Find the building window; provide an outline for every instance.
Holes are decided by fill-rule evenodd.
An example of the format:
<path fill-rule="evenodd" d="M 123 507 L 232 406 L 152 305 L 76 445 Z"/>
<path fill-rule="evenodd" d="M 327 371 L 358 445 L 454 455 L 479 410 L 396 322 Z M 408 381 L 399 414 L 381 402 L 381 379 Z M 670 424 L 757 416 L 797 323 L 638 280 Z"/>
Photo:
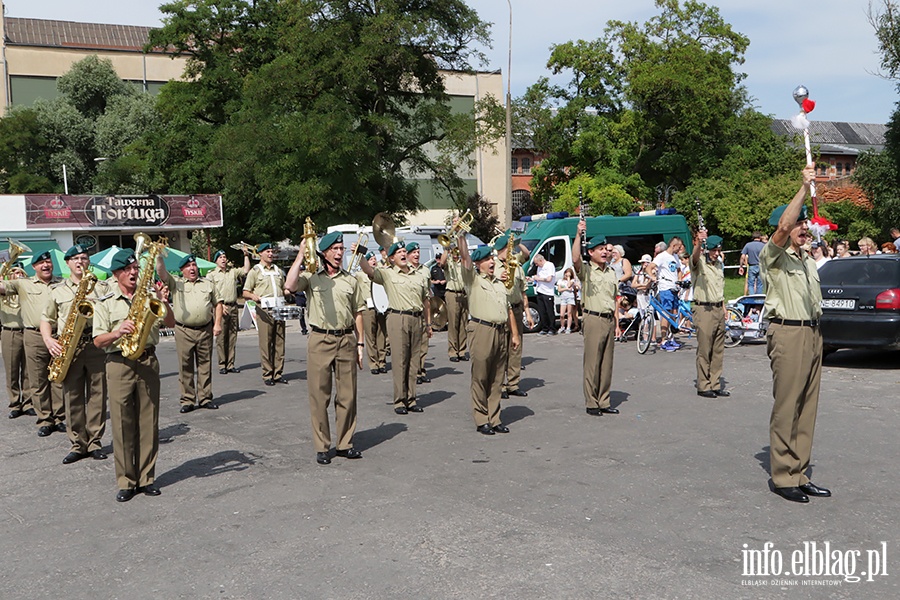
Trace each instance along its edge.
<path fill-rule="evenodd" d="M 518 170 L 518 158 L 512 156 L 511 161 L 511 172 L 512 174 L 516 174 Z"/>
<path fill-rule="evenodd" d="M 531 172 L 531 159 L 529 158 L 523 158 L 522 161 L 522 173 L 525 174 L 530 174 Z"/>
<path fill-rule="evenodd" d="M 843 174 L 843 163 L 836 163 L 836 176 L 840 178 Z"/>

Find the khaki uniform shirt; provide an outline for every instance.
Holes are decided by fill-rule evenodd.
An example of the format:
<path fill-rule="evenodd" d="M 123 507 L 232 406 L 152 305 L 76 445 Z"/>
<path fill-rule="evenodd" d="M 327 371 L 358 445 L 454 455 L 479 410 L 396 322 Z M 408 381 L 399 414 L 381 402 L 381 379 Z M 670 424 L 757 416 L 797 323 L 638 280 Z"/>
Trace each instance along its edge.
<path fill-rule="evenodd" d="M 424 301 L 428 293 L 425 279 L 411 270 L 405 274 L 397 265 L 389 268 L 375 269 L 372 279 L 373 282 L 383 285 L 388 297 L 390 309 L 401 311 L 424 311 Z"/>
<path fill-rule="evenodd" d="M 282 297 L 283 293 L 285 278 L 284 272 L 277 265 L 273 265 L 269 268 L 265 268 L 260 262 L 249 271 L 243 289 L 262 297 Z"/>
<path fill-rule="evenodd" d="M 766 284 L 765 316 L 770 319 L 775 318 L 794 320 L 816 320 L 822 315 L 821 304 L 822 299 L 818 273 L 814 260 L 803 250 L 798 254 L 791 248 L 789 239 L 786 248 L 779 247 L 771 240 L 765 244 L 760 254 L 760 268 L 764 273 Z"/>
<path fill-rule="evenodd" d="M 371 288 L 372 282 L 366 274 L 362 270 L 356 271 L 355 277 L 357 278 L 364 303 L 369 308 L 373 308 L 372 299 L 372 292 Z"/>
<path fill-rule="evenodd" d="M 710 262 L 702 253 L 698 261 L 692 265 L 691 278 L 693 289 L 693 301 L 708 303 L 724 303 L 724 283 L 725 279 L 723 266 L 720 261 Z"/>
<path fill-rule="evenodd" d="M 234 305 L 237 301 L 238 295 L 237 290 L 239 278 L 243 275 L 242 269 L 236 268 L 231 268 L 221 269 L 217 266 L 216 268 L 206 274 L 206 279 L 214 283 L 217 295 L 220 301 L 228 305 Z"/>
<path fill-rule="evenodd" d="M 17 299 L 13 297 L 4 297 L 0 299 L 0 323 L 4 327 L 19 329 L 23 328 L 23 323 L 21 313 L 21 305 L 13 307 L 10 303 L 14 303 Z"/>
<path fill-rule="evenodd" d="M 112 283 L 108 294 L 95 303 L 93 334 L 95 338 L 104 334 L 111 333 L 122 322 L 127 319 L 131 304 L 131 300 L 126 297 L 117 283 Z M 154 347 L 158 344 L 160 319 L 154 319 L 154 323 L 151 327 L 146 346 L 148 348 Z M 106 347 L 105 351 L 109 354 L 122 352 L 114 342 Z"/>
<path fill-rule="evenodd" d="M 192 327 L 202 327 L 208 324 L 214 318 L 216 306 L 219 300 L 214 283 L 200 276 L 194 283 L 184 278 L 175 278 L 170 273 L 166 273 L 167 277 L 164 283 L 169 287 L 173 311 L 176 323 Z"/>
<path fill-rule="evenodd" d="M 413 267 L 409 269 L 424 279 L 424 284 L 428 294 L 428 297 L 433 297 L 431 290 L 431 277 L 430 270 L 422 264 L 417 265 L 419 266 Z"/>
<path fill-rule="evenodd" d="M 18 295 L 21 308 L 22 319 L 24 327 L 35 329 L 39 328 L 44 309 L 50 298 L 51 286 L 60 282 L 59 278 L 51 278 L 50 282 L 45 284 L 37 276 L 26 279 L 8 280 L 3 282 L 7 290 L 7 295 Z"/>
<path fill-rule="evenodd" d="M 306 293 L 310 325 L 323 329 L 334 330 L 341 330 L 354 327 L 356 314 L 365 309 L 365 301 L 362 294 L 360 282 L 356 277 L 343 270 L 339 271 L 334 277 L 329 276 L 323 267 L 314 274 L 301 273 L 298 280 L 298 290 Z"/>
<path fill-rule="evenodd" d="M 447 290 L 459 292 L 465 290 L 465 286 L 462 277 L 462 265 L 461 261 L 454 260 L 451 255 L 446 262 L 445 273 L 447 282 L 446 287 Z"/>
<path fill-rule="evenodd" d="M 468 269 L 462 268 L 462 276 L 467 292 L 470 317 L 496 324 L 503 324 L 508 322 L 509 314 L 509 304 L 507 298 L 507 291 L 502 281 L 493 277 L 484 276 L 473 267 Z"/>
<path fill-rule="evenodd" d="M 612 313 L 615 309 L 615 298 L 618 291 L 618 278 L 614 269 L 607 263 L 606 269 L 601 269 L 595 262 L 583 262 L 578 277 L 582 283 L 581 294 L 584 309 L 600 313 Z"/>
<path fill-rule="evenodd" d="M 46 305 L 42 315 L 42 320 L 50 323 L 56 331 L 64 330 L 74 299 L 80 286 L 67 278 L 51 287 L 50 301 Z M 98 295 L 96 285 L 94 290 L 85 297 L 93 305 L 102 294 Z M 85 325 L 84 333 L 91 333 L 91 318 Z"/>

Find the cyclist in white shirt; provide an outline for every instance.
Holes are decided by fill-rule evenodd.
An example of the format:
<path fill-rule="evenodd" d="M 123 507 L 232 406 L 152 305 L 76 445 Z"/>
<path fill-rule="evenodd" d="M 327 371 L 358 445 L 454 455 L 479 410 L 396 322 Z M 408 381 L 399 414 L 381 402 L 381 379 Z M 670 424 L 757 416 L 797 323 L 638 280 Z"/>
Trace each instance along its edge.
<path fill-rule="evenodd" d="M 656 256 L 653 261 L 657 266 L 658 297 L 660 302 L 665 310 L 674 316 L 677 312 L 679 300 L 678 291 L 678 282 L 681 278 L 683 266 L 678 256 L 684 248 L 684 244 L 680 238 L 673 236 L 669 241 L 667 249 Z M 666 319 L 660 320 L 662 338 L 666 338 L 669 330 L 669 324 Z M 667 344 L 681 345 L 673 340 Z M 661 348 L 666 350 L 665 343 Z"/>

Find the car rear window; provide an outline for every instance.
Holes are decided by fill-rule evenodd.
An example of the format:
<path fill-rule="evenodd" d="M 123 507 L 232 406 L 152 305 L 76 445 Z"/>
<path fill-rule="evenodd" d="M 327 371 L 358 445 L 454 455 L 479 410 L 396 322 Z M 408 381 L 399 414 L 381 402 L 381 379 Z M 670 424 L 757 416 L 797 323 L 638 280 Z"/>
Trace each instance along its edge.
<path fill-rule="evenodd" d="M 880 286 L 887 288 L 900 286 L 900 261 L 892 259 L 838 259 L 827 262 L 819 271 L 820 283 L 824 285 L 850 285 L 854 284 Z"/>

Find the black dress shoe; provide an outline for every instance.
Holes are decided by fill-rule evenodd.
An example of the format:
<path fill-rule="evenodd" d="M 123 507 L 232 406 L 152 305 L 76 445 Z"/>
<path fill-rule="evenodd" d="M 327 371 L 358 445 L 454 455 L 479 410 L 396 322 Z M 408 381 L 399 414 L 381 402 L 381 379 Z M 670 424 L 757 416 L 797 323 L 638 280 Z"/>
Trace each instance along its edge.
<path fill-rule="evenodd" d="M 71 464 L 88 457 L 88 453 L 70 452 L 63 458 L 62 463 L 65 464 Z"/>
<path fill-rule="evenodd" d="M 454 356 L 449 358 L 449 361 L 455 363 L 459 362 L 460 360 L 458 356 Z"/>
<path fill-rule="evenodd" d="M 829 497 L 832 495 L 830 490 L 822 487 L 818 486 L 810 481 L 806 484 L 799 486 L 800 490 L 810 496 L 823 497 Z"/>
<path fill-rule="evenodd" d="M 136 493 L 136 490 L 132 489 L 122 489 L 117 492 L 116 498 L 116 502 L 126 502 L 132 499 Z"/>
<path fill-rule="evenodd" d="M 477 427 L 476 430 L 480 433 L 484 435 L 495 435 L 493 428 L 487 423 Z"/>
<path fill-rule="evenodd" d="M 213 402 L 207 402 L 209 403 L 199 405 L 199 408 L 205 409 L 216 410 L 219 408 L 218 404 L 217 404 Z"/>
<path fill-rule="evenodd" d="M 372 369 L 371 370 L 371 374 L 376 375 L 380 373 L 380 370 L 376 368 Z"/>
<path fill-rule="evenodd" d="M 708 398 L 716 398 L 717 396 L 716 392 L 711 390 L 706 390 L 704 391 L 697 391 L 697 395 L 701 397 Z"/>
<path fill-rule="evenodd" d="M 40 426 L 37 433 L 38 437 L 46 437 L 51 435 L 54 431 L 54 427 L 48 425 Z"/>
<path fill-rule="evenodd" d="M 24 415 L 29 416 L 35 417 L 36 415 L 36 413 L 34 409 L 32 408 L 30 408 L 25 411 L 24 410 Z"/>
<path fill-rule="evenodd" d="M 469 361 L 470 359 L 470 357 L 468 353 L 458 358 L 462 361 Z"/>
<path fill-rule="evenodd" d="M 228 370 L 225 368 L 220 368 L 219 370 L 219 374 L 224 375 L 228 373 Z"/>
<path fill-rule="evenodd" d="M 232 367 L 234 368 L 229 368 L 228 371 L 230 373 L 239 373 L 241 372 L 239 368 L 238 368 Z"/>
<path fill-rule="evenodd" d="M 24 413 L 22 410 L 18 409 L 14 409 L 9 412 L 8 417 L 10 419 L 15 419 L 23 415 Z"/>
<path fill-rule="evenodd" d="M 527 392 L 518 389 L 516 390 L 512 390 L 507 393 L 511 396 L 522 397 L 526 397 L 528 396 Z"/>
<path fill-rule="evenodd" d="M 723 389 L 719 389 L 721 390 L 714 390 L 714 394 L 719 397 L 730 397 L 731 394 L 730 391 Z"/>
<path fill-rule="evenodd" d="M 603 413 L 599 407 L 595 408 L 586 408 L 586 412 L 588 415 L 595 416 L 602 416 Z"/>
<path fill-rule="evenodd" d="M 326 465 L 332 463 L 328 452 L 316 452 L 316 462 L 322 465 Z"/>
<path fill-rule="evenodd" d="M 427 375 L 427 373 L 423 372 L 420 376 L 422 380 L 423 383 L 429 383 L 432 381 L 431 380 Z"/>
<path fill-rule="evenodd" d="M 808 496 L 798 487 L 776 487 L 773 492 L 789 501 L 803 503 L 809 502 Z"/>
<path fill-rule="evenodd" d="M 189 404 L 187 405 L 182 405 L 180 409 L 180 413 L 184 414 L 189 413 L 195 410 L 195 406 L 193 404 Z"/>
<path fill-rule="evenodd" d="M 381 367 L 378 369 L 379 373 L 383 374 L 387 373 L 387 368 L 385 367 Z"/>
<path fill-rule="evenodd" d="M 65 422 L 59 422 L 54 427 L 57 432 L 66 433 L 67 429 Z"/>
<path fill-rule="evenodd" d="M 157 496 L 161 495 L 160 489 L 153 484 L 149 484 L 149 485 L 138 487 L 137 491 L 141 492 L 145 495 L 150 496 Z"/>
<path fill-rule="evenodd" d="M 424 383 L 424 378 L 420 376 L 417 376 L 416 381 L 417 385 L 420 385 Z"/>
<path fill-rule="evenodd" d="M 407 408 L 402 406 L 398 407 L 397 406 L 394 410 L 395 413 L 401 415 L 405 415 L 409 412 Z"/>
<path fill-rule="evenodd" d="M 275 384 L 275 382 L 274 381 L 270 379 L 267 379 L 263 381 L 266 386 L 274 386 Z"/>
<path fill-rule="evenodd" d="M 272 380 L 275 382 L 273 383 L 284 384 L 289 385 L 289 381 L 282 377 L 279 377 L 279 378 Z"/>
<path fill-rule="evenodd" d="M 358 450 L 354 448 L 350 448 L 342 450 L 340 449 L 336 450 L 336 455 L 344 458 L 351 459 L 359 459 L 363 457 L 362 453 Z"/>
<path fill-rule="evenodd" d="M 102 451 L 103 450 L 97 449 L 90 453 L 93 459 L 96 460 L 104 460 L 107 458 L 107 454 Z"/>
<path fill-rule="evenodd" d="M 600 408 L 600 412 L 606 414 L 619 414 L 620 412 L 618 409 L 609 407 L 610 408 Z"/>
<path fill-rule="evenodd" d="M 510 432 L 509 428 L 501 423 L 496 426 L 495 425 L 492 429 L 493 431 L 499 433 L 508 433 Z"/>
<path fill-rule="evenodd" d="M 414 413 L 420 413 L 425 412 L 423 408 L 417 405 L 413 405 L 408 407 L 408 411 Z"/>
<path fill-rule="evenodd" d="M 506 391 L 501 391 L 500 399 L 508 399 L 509 397 L 509 393 Z"/>

